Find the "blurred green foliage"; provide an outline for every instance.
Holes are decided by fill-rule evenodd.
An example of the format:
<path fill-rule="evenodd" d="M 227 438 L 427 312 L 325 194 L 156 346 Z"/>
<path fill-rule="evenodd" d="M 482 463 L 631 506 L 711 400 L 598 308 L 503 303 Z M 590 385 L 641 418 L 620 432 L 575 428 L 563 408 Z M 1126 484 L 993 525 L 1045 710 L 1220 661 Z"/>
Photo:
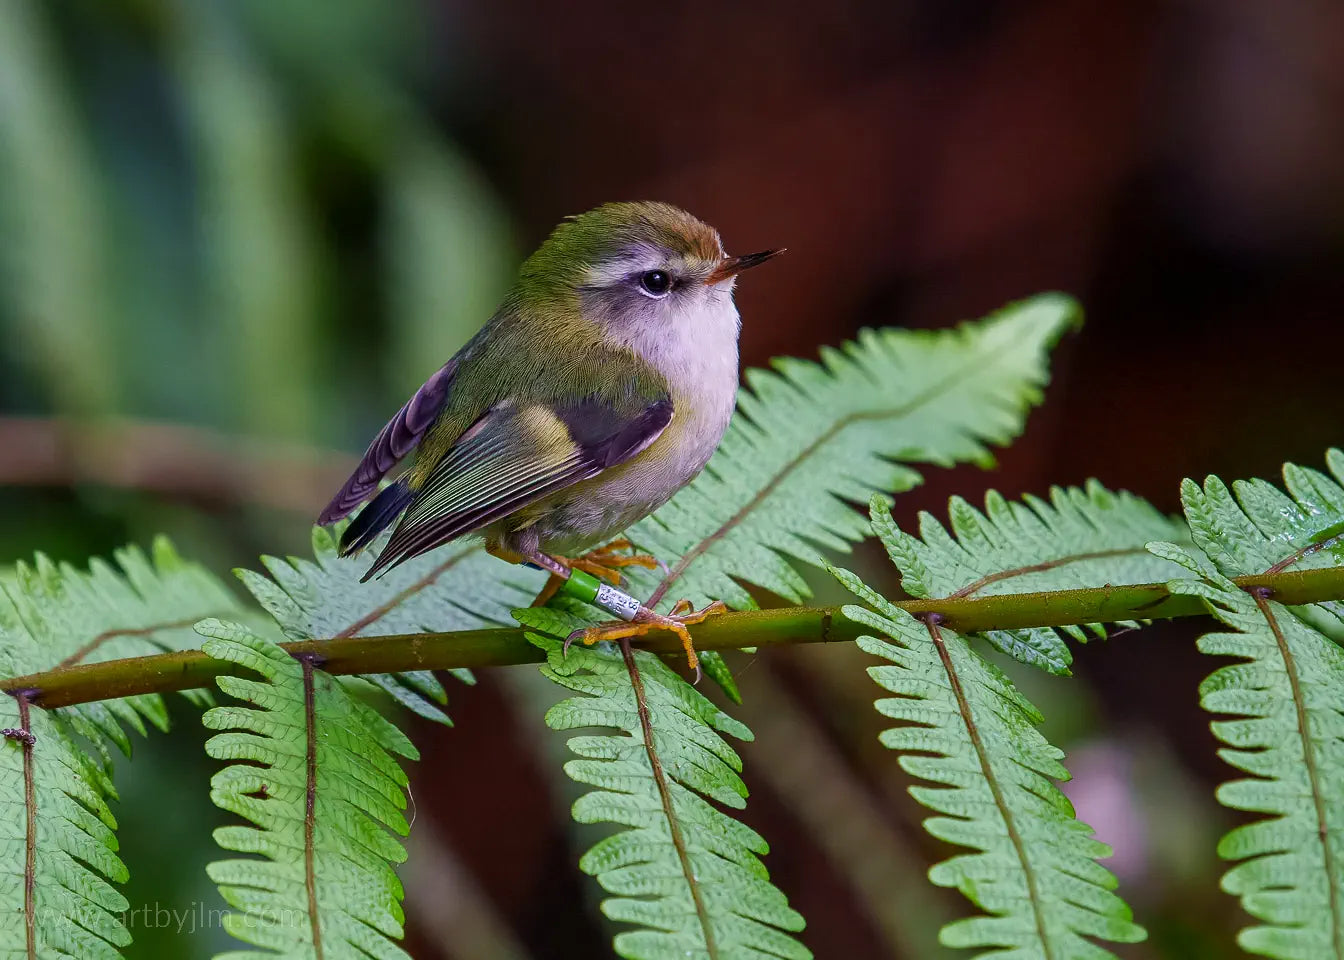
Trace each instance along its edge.
<path fill-rule="evenodd" d="M 13 241 L 0 246 L 0 323 L 5 333 L 3 405 L 10 410 L 170 418 L 266 436 L 345 446 L 356 445 L 398 400 L 483 322 L 507 283 L 516 258 L 506 214 L 479 171 L 435 130 L 426 66 L 433 55 L 424 7 L 414 4 L 265 2 L 132 2 L 112 4 L 2 0 L 0 41 L 0 228 Z"/>

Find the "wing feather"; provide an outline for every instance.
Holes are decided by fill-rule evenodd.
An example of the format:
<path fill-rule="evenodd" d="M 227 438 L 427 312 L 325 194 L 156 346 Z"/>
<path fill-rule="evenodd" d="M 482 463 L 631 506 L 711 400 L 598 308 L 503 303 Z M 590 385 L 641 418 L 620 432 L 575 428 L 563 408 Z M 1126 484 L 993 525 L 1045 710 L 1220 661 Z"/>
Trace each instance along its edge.
<path fill-rule="evenodd" d="M 490 410 L 442 458 L 417 489 L 393 535 L 364 579 L 449 541 L 479 529 L 558 490 L 591 477 L 639 453 L 660 434 L 672 418 L 672 403 L 667 397 L 617 404 L 592 396 L 569 406 L 503 403 Z"/>
<path fill-rule="evenodd" d="M 381 430 L 368 447 L 356 469 L 318 517 L 319 525 L 327 525 L 347 516 L 376 490 L 381 479 L 416 446 L 443 409 L 459 362 L 456 356 L 428 379 Z"/>

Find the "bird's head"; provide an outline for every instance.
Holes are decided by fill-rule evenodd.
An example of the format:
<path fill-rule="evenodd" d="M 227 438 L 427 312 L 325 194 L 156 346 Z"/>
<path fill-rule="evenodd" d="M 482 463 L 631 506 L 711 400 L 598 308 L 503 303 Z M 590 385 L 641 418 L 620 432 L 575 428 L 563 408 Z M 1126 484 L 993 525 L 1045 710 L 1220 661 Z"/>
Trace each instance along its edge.
<path fill-rule="evenodd" d="M 676 206 L 654 202 L 609 203 L 563 221 L 523 267 L 519 282 L 539 296 L 576 305 L 585 317 L 598 322 L 622 338 L 629 333 L 653 334 L 657 331 L 686 333 L 707 323 L 737 323 L 736 311 L 730 308 L 736 275 L 783 252 L 775 249 L 736 257 L 726 255 L 716 230 Z"/>

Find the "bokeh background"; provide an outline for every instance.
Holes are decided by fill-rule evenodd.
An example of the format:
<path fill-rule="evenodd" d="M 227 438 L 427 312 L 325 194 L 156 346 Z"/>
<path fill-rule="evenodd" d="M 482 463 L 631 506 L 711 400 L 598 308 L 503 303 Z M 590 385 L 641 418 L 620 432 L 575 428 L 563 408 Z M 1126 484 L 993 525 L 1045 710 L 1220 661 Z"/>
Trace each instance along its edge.
<path fill-rule="evenodd" d="M 1060 347 L 1047 400 L 995 472 L 929 470 L 925 486 L 897 501 L 898 519 L 992 485 L 1011 495 L 1095 476 L 1175 510 L 1180 477 L 1274 475 L 1285 458 L 1313 464 L 1344 437 L 1344 324 L 1344 8 L 1328 0 L 1144 0 L 1108 5 L 1079 0 L 906 0 L 719 4 L 436 0 L 0 0 L 0 563 L 41 551 L 74 561 L 162 531 L 221 574 L 264 553 L 307 553 L 308 524 L 371 433 L 488 315 L 519 261 L 560 217 L 610 199 L 668 199 L 718 226 L 732 251 L 787 245 L 788 260 L 743 279 L 743 359 L 751 364 L 841 341 L 865 325 L 945 326 L 1040 289 L 1065 289 L 1084 301 L 1090 321 Z M 969 907 L 923 880 L 925 866 L 950 852 L 924 835 L 904 777 L 880 747 L 861 653 L 836 647 L 736 657 L 748 722 L 759 737 L 745 752 L 751 823 L 775 844 L 767 865 L 810 924 L 805 939 L 821 958 L 936 958 L 935 927 Z M 558 775 L 562 740 L 540 724 L 550 693 L 530 668 L 511 668 L 452 689 L 455 730 L 417 729 L 408 948 L 419 960 L 600 957 L 610 953 L 595 886 L 573 867 L 586 842 L 564 816 L 571 789 Z M 1130 958 L 1231 957 L 1234 931 L 1248 920 L 1216 886 L 1215 838 L 1232 820 L 1211 798 L 1223 769 L 1196 703 L 1196 682 L 1213 668 L 1192 650 L 1197 624 L 1159 626 L 1078 650 L 1075 682 L 1011 671 L 1048 716 L 1047 733 L 1069 751 L 1079 814 L 1119 849 L 1111 864 L 1152 939 L 1118 951 Z M 204 958 L 227 943 L 208 917 L 220 905 L 201 868 L 214 855 L 199 724 L 181 708 L 177 733 L 145 742 L 119 781 L 136 957 Z M 859 557 L 873 579 L 891 581 L 875 556 Z"/>

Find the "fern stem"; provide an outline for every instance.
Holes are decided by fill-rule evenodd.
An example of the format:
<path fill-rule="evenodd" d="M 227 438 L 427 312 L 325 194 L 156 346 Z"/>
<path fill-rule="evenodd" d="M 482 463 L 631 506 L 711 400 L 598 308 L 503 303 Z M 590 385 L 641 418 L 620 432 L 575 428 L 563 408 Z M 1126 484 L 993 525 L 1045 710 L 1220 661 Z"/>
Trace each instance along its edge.
<path fill-rule="evenodd" d="M 25 803 L 26 821 L 24 877 L 24 907 L 26 954 L 28 960 L 37 960 L 35 891 L 37 830 L 36 819 L 35 776 L 33 768 L 33 752 L 35 745 L 35 738 L 31 730 L 30 711 L 30 699 L 33 691 L 26 689 L 11 691 L 17 702 L 19 714 L 19 727 L 15 729 L 5 729 L 2 736 L 20 742 L 23 754 L 24 799 Z"/>
<path fill-rule="evenodd" d="M 1325 539 L 1307 545 L 1296 550 L 1267 569 L 1266 573 L 1276 573 L 1289 567 L 1304 558 L 1321 550 L 1333 547 L 1339 543 L 1344 536 L 1344 530 Z"/>
<path fill-rule="evenodd" d="M 396 608 L 410 597 L 432 585 L 438 578 L 451 569 L 471 551 L 464 551 L 453 556 L 436 567 L 419 580 L 403 589 L 395 595 L 337 633 L 334 638 L 352 637 Z"/>
<path fill-rule="evenodd" d="M 930 613 L 919 618 L 924 623 L 936 650 L 957 702 L 958 709 L 981 768 L 981 772 L 1004 822 L 1007 834 L 1017 856 L 1026 885 L 1038 937 L 1045 960 L 1054 960 L 1054 953 L 1041 906 L 1041 895 L 1036 882 L 1035 871 L 1027 856 L 1026 847 L 992 765 L 965 691 L 941 632 L 942 615 Z"/>
<path fill-rule="evenodd" d="M 306 784 L 304 830 L 304 855 L 305 883 L 315 960 L 324 960 L 316 885 L 314 836 L 316 819 L 317 741 L 317 723 L 315 701 L 315 662 L 321 659 L 313 654 L 300 654 L 296 658 L 302 666 L 306 739 Z"/>
<path fill-rule="evenodd" d="M 1341 908 L 1339 884 L 1335 880 L 1337 874 L 1333 861 L 1326 807 L 1315 754 L 1312 747 L 1313 741 L 1308 711 L 1296 661 L 1270 604 L 1270 592 L 1261 586 L 1248 591 L 1271 630 L 1276 641 L 1291 688 L 1302 743 L 1304 765 L 1310 787 L 1317 823 L 1317 830 L 1322 847 L 1322 860 L 1329 890 L 1332 935 L 1336 956 L 1344 960 L 1344 912 Z"/>
<path fill-rule="evenodd" d="M 1144 554 L 1146 550 L 1142 547 L 1134 547 L 1075 554 L 1035 564 L 1008 569 L 984 576 L 949 594 L 949 598 L 959 598 L 971 596 L 990 584 L 1033 573 L 1042 572 L 1062 567 L 1072 563 L 1125 556 Z"/>
<path fill-rule="evenodd" d="M 742 508 L 709 535 L 695 544 L 667 573 L 645 603 L 650 608 L 656 608 L 671 588 L 694 562 L 754 512 L 793 471 L 815 454 L 818 449 L 852 424 L 872 420 L 893 418 L 906 415 L 942 386 L 941 382 L 907 405 L 892 409 L 851 413 L 840 418 L 820 434 L 799 453 L 783 465 Z M 944 383 L 956 378 L 945 378 Z"/>
<path fill-rule="evenodd" d="M 707 954 L 710 960 L 717 960 L 718 952 L 713 932 L 697 878 L 692 866 L 667 779 L 657 752 L 644 684 L 628 637 L 619 640 L 623 658 L 631 682 L 646 752 L 668 825 L 670 836 L 691 894 L 704 938 Z"/>
<path fill-rule="evenodd" d="M 96 636 L 60 662 L 57 667 L 68 667 L 82 662 L 108 640 L 124 636 L 150 636 L 161 630 L 191 627 L 200 618 L 190 618 L 181 620 L 154 624 L 148 627 L 136 628 L 120 628 L 106 630 Z"/>
<path fill-rule="evenodd" d="M 1154 583 L 978 597 L 911 600 L 896 604 L 918 618 L 936 612 L 948 628 L 964 633 L 1038 626 L 1054 626 L 1207 615 L 1199 597 L 1170 594 L 1164 584 Z M 543 652 L 528 643 L 521 628 L 295 641 L 282 645 L 292 656 L 317 655 L 323 659 L 322 669 L 329 674 L 383 673 L 542 662 Z M 0 691 L 33 690 L 31 701 L 45 708 L 206 686 L 235 667 L 198 651 L 180 651 L 143 657 L 75 665 L 0 681 Z M 867 629 L 845 617 L 840 607 L 789 607 L 726 613 L 691 628 L 694 642 L 700 651 L 854 640 Z M 1275 601 L 1289 606 L 1344 599 L 1344 566 L 1242 576 L 1233 580 L 1242 590 L 1267 589 Z M 658 654 L 680 653 L 680 642 L 673 634 L 654 634 L 642 640 L 642 647 Z"/>

